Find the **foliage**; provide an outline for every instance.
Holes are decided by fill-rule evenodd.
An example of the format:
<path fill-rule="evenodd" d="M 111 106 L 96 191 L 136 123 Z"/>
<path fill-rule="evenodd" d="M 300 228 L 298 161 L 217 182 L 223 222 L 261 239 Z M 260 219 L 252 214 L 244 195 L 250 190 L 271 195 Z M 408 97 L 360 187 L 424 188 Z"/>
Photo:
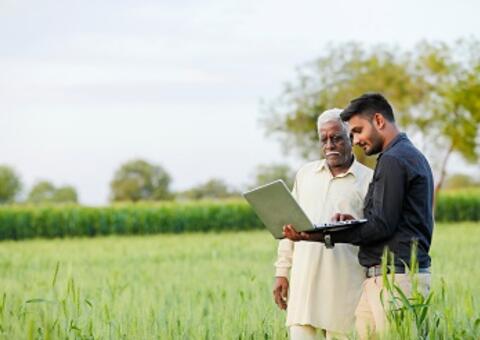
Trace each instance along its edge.
<path fill-rule="evenodd" d="M 166 200 L 172 198 L 169 188 L 171 180 L 170 175 L 159 165 L 153 165 L 144 160 L 137 159 L 125 163 L 117 170 L 111 183 L 111 197 L 112 201 L 126 201 L 153 200 Z"/>
<path fill-rule="evenodd" d="M 394 254 L 385 249 L 382 259 L 382 289 L 380 298 L 383 306 L 387 312 L 386 314 L 388 322 L 390 333 L 395 335 L 395 338 L 402 339 L 429 339 L 430 330 L 428 320 L 429 313 L 431 310 L 431 303 L 433 296 L 433 291 L 422 292 L 419 286 L 417 253 L 418 243 L 414 240 L 411 251 L 410 262 L 407 267 L 409 268 L 408 277 L 410 287 L 403 287 L 404 291 L 396 281 L 395 270 L 395 261 Z M 389 273 L 388 268 L 394 268 Z"/>
<path fill-rule="evenodd" d="M 477 138 L 480 124 L 480 42 L 474 39 L 468 40 L 459 40 L 453 44 L 424 42 L 417 45 L 413 59 L 416 65 L 415 73 L 424 80 L 425 91 L 421 103 L 412 115 L 412 125 L 418 129 L 428 143 L 434 146 L 434 153 L 439 154 L 438 150 L 445 150 L 441 163 L 437 190 L 442 186 L 446 171 L 446 165 L 451 154 L 455 152 L 461 156 L 467 161 L 474 164 L 479 160 L 480 152 Z"/>
<path fill-rule="evenodd" d="M 0 207 L 0 239 L 19 239 L 39 237 L 93 236 L 115 234 L 147 234 L 198 231 L 245 230 L 264 227 L 248 204 L 243 200 L 232 199 L 220 201 L 164 202 L 144 202 L 132 204 L 121 204 L 105 207 L 89 207 L 74 205 L 49 206 L 19 205 L 6 206 Z M 455 191 L 451 192 L 442 192 L 437 201 L 436 221 L 480 221 L 480 191 Z"/>
<path fill-rule="evenodd" d="M 399 113 L 405 113 L 410 106 L 418 104 L 423 95 L 424 86 L 422 80 L 413 78 L 410 71 L 409 55 L 396 48 L 382 45 L 376 46 L 369 50 L 357 43 L 348 43 L 336 46 L 331 45 L 326 48 L 323 56 L 299 69 L 296 81 L 288 82 L 280 98 L 265 109 L 263 122 L 267 132 L 277 135 L 286 151 L 293 151 L 306 159 L 318 157 L 319 148 L 316 127 L 316 120 L 319 114 L 328 109 L 336 107 L 342 108 L 346 106 L 350 100 L 365 92 L 380 91 L 393 103 Z M 371 165 L 375 159 L 366 159 L 364 154 L 357 149 L 355 151 L 358 160 Z M 403 122 L 406 117 L 400 117 Z"/>
<path fill-rule="evenodd" d="M 262 164 L 257 166 L 253 175 L 253 182 L 249 185 L 253 188 L 254 187 L 260 186 L 279 179 L 282 179 L 290 189 L 292 189 L 295 176 L 294 171 L 286 164 L 270 164 L 268 165 Z"/>
<path fill-rule="evenodd" d="M 33 240 L 18 242 L 0 242 L 0 338 L 5 339 L 267 339 L 287 340 L 288 334 L 285 325 L 285 313 L 275 306 L 271 293 L 277 244 L 266 231 L 249 231 L 136 237 L 114 236 L 91 239 Z M 480 239 L 480 225 L 469 224 L 437 225 L 431 252 L 433 264 L 432 287 L 433 294 L 428 313 L 428 325 L 429 339 L 477 339 L 480 332 L 480 294 L 477 246 Z M 398 334 L 390 333 L 391 339 L 399 339 Z M 404 327 L 413 328 L 412 324 L 404 323 Z"/>
<path fill-rule="evenodd" d="M 21 182 L 19 176 L 16 174 L 15 170 L 8 166 L 4 165 L 0 165 L 0 204 L 14 201 L 16 195 L 20 192 L 21 188 Z"/>
<path fill-rule="evenodd" d="M 78 201 L 78 195 L 75 188 L 72 186 L 67 186 L 58 187 L 55 192 L 53 199 L 53 202 L 64 203 L 77 203 Z"/>
<path fill-rule="evenodd" d="M 215 202 L 204 201 L 176 203 L 171 202 L 153 203 L 124 204 L 98 208 L 73 205 L 53 206 L 7 206 L 0 209 L 0 239 L 20 239 L 36 237 L 92 236 L 114 234 L 145 234 L 196 231 L 242 230 L 262 227 L 261 223 L 251 209 L 244 201 L 232 200 L 233 201 Z"/>
<path fill-rule="evenodd" d="M 468 190 L 463 190 L 441 191 L 436 201 L 435 220 L 438 221 L 480 221 L 480 189 L 472 189 Z"/>
<path fill-rule="evenodd" d="M 299 69 L 296 80 L 287 84 L 281 96 L 264 110 L 263 124 L 267 132 L 278 136 L 285 150 L 295 152 L 305 158 L 311 158 L 318 153 L 316 128 L 315 124 L 316 118 L 324 110 L 335 107 L 345 107 L 350 100 L 366 92 L 382 92 L 393 105 L 396 113 L 397 121 L 414 136 L 421 139 L 422 148 L 433 160 L 439 176 L 438 188 L 441 186 L 450 155 L 454 152 L 473 163 L 479 159 L 480 148 L 476 139 L 480 122 L 480 43 L 476 40 L 460 40 L 452 44 L 421 42 L 411 51 L 404 51 L 397 47 L 382 45 L 366 48 L 360 44 L 352 43 L 327 47 L 323 56 Z M 365 160 L 362 152 L 354 151 L 359 160 L 370 165 L 374 163 L 373 159 Z M 445 149 L 445 153 L 437 152 Z"/>
<path fill-rule="evenodd" d="M 78 196 L 76 191 L 74 187 L 70 186 L 64 186 L 56 188 L 51 182 L 47 181 L 38 181 L 32 188 L 28 196 L 27 201 L 34 204 L 55 203 L 78 203 Z"/>
<path fill-rule="evenodd" d="M 183 198 L 194 200 L 203 199 L 222 199 L 240 195 L 238 193 L 228 187 L 228 186 L 222 179 L 212 178 L 204 183 L 183 192 L 178 195 L 178 197 Z"/>
<path fill-rule="evenodd" d="M 28 196 L 28 201 L 32 203 L 39 203 L 52 202 L 55 191 L 55 187 L 51 182 L 47 181 L 40 181 L 33 186 Z"/>

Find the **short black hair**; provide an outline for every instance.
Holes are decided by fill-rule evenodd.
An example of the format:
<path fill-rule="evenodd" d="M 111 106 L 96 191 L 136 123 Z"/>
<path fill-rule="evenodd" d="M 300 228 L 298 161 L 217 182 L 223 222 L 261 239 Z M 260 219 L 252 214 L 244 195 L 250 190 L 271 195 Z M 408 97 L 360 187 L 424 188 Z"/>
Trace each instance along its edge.
<path fill-rule="evenodd" d="M 359 115 L 363 115 L 368 117 L 371 119 L 375 113 L 380 113 L 386 119 L 391 122 L 395 122 L 395 120 L 392 107 L 387 100 L 382 94 L 378 93 L 365 93 L 359 97 L 352 100 L 348 106 L 343 110 L 340 116 L 343 121 L 348 121 L 352 116 Z"/>

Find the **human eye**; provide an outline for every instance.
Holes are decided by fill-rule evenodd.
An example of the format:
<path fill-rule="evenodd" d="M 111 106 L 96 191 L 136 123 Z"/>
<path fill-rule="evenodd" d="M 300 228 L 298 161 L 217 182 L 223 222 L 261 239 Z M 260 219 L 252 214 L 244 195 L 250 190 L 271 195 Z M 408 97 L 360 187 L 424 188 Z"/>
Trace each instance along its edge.
<path fill-rule="evenodd" d="M 343 141 L 343 136 L 341 135 L 334 135 L 332 138 L 335 143 Z"/>

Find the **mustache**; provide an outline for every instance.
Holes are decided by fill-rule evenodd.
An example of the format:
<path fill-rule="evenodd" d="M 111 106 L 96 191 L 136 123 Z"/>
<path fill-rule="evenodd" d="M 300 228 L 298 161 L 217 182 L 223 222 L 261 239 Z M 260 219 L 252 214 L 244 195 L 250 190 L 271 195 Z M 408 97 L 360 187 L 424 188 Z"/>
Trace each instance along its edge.
<path fill-rule="evenodd" d="M 339 155 L 339 156 L 341 155 L 340 152 L 335 151 L 332 151 L 328 152 L 325 154 L 326 156 L 335 155 Z"/>

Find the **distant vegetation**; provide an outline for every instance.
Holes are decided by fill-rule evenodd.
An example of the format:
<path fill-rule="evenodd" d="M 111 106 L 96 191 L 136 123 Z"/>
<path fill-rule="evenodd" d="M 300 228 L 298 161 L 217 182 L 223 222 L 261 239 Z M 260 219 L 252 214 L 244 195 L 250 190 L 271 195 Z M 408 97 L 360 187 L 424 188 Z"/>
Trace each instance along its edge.
<path fill-rule="evenodd" d="M 220 200 L 240 197 L 242 191 L 279 179 L 283 179 L 291 189 L 293 184 L 294 172 L 287 164 L 263 164 L 256 167 L 251 175 L 250 181 L 241 188 L 236 188 L 230 185 L 220 178 L 212 178 L 185 190 L 176 192 L 171 189 L 172 176 L 161 165 L 152 163 L 142 159 L 134 159 L 124 163 L 116 170 L 110 183 L 110 202 L 166 201 L 177 200 L 181 201 L 190 200 Z M 76 188 L 70 185 L 56 186 L 48 180 L 39 180 L 32 186 L 25 199 L 18 199 L 22 186 L 20 177 L 14 169 L 7 165 L 0 165 L 0 204 L 13 203 L 42 204 L 51 204 L 80 203 Z"/>
<path fill-rule="evenodd" d="M 9 166 L 5 165 L 0 165 L 0 203 L 9 203 L 15 201 L 16 198 L 20 191 L 22 186 L 21 181 L 19 176 L 13 168 Z"/>
<path fill-rule="evenodd" d="M 260 228 L 262 225 L 246 202 L 242 200 L 212 202 L 204 201 L 178 203 L 172 202 L 155 203 L 119 204 L 107 207 L 86 207 L 75 205 L 49 206 L 8 206 L 0 207 L 0 239 L 20 239 L 38 237 L 92 236 L 116 234 L 139 234 L 172 233 L 202 231 L 245 230 Z"/>
<path fill-rule="evenodd" d="M 0 239 L 19 239 L 41 237 L 93 236 L 115 234 L 140 234 L 173 233 L 205 231 L 246 230 L 263 228 L 262 224 L 246 202 L 240 198 L 234 200 L 175 202 L 146 202 L 118 204 L 106 207 L 86 207 L 77 205 L 45 206 L 25 205 L 0 207 Z M 437 198 L 436 221 L 440 222 L 455 221 L 480 221 L 480 190 L 444 192 Z"/>
<path fill-rule="evenodd" d="M 48 203 L 52 204 L 57 203 L 78 203 L 78 195 L 75 188 L 73 186 L 65 185 L 67 186 L 55 187 L 50 181 L 40 181 L 35 184 L 32 188 L 27 198 L 27 202 L 33 204 L 43 204 Z"/>

